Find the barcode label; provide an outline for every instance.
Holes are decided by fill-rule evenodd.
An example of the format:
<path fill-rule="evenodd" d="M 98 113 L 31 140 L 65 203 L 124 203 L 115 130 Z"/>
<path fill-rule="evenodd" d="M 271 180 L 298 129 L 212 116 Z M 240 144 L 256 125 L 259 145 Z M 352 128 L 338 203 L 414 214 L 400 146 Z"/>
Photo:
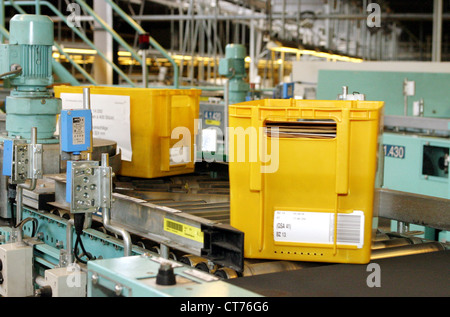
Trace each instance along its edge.
<path fill-rule="evenodd" d="M 334 244 L 334 223 L 335 213 L 313 212 L 283 211 L 277 210 L 274 214 L 274 241 L 283 242 L 309 243 L 324 244 Z M 364 242 L 364 213 L 361 211 L 354 211 L 348 214 L 339 213 L 337 219 L 337 244 L 348 245 L 354 245 L 362 249 Z"/>
<path fill-rule="evenodd" d="M 181 232 L 183 231 L 183 225 L 181 224 L 170 221 L 167 221 L 166 224 L 167 228 Z"/>
<path fill-rule="evenodd" d="M 203 233 L 200 228 L 189 225 L 173 220 L 166 218 L 164 218 L 164 230 L 182 237 L 192 240 L 203 243 Z"/>
<path fill-rule="evenodd" d="M 353 214 L 338 214 L 337 227 L 337 240 L 338 244 L 354 244 L 358 245 L 362 243 L 362 232 L 363 232 L 362 228 L 363 224 L 362 221 L 363 215 Z"/>

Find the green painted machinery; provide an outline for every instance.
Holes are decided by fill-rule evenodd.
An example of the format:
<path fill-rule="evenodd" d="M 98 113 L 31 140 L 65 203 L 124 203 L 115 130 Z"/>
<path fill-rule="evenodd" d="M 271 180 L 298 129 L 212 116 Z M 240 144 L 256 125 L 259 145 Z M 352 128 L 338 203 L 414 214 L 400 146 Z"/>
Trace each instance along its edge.
<path fill-rule="evenodd" d="M 384 131 L 382 139 L 384 152 L 383 188 L 405 192 L 448 199 L 450 198 L 449 158 L 450 144 L 450 108 L 448 104 L 449 93 L 448 84 L 450 77 L 450 73 L 378 71 L 332 70 L 320 70 L 317 88 L 317 99 L 336 99 L 337 93 L 343 86 L 347 86 L 351 89 L 350 93 L 360 93 L 365 95 L 366 100 L 381 100 L 385 102 Z M 446 242 L 450 233 L 420 225 L 420 218 L 415 223 L 406 225 L 400 222 L 399 229 L 414 232 L 423 232 L 419 237 Z M 411 94 L 405 94 L 405 81 L 414 82 L 414 88 Z M 395 231 L 398 223 L 392 220 L 391 230 Z M 421 111 L 417 111 L 417 105 L 423 104 Z M 429 211 L 424 210 L 424 214 Z"/>
<path fill-rule="evenodd" d="M 238 44 L 227 44 L 225 51 L 225 59 L 220 60 L 219 67 L 219 74 L 228 77 L 228 104 L 233 104 L 245 101 L 245 98 L 249 90 L 249 84 L 243 80 L 246 76 L 245 62 L 246 52 L 245 46 Z"/>
<path fill-rule="evenodd" d="M 61 100 L 54 97 L 48 87 L 53 84 L 52 67 L 52 47 L 54 39 L 53 21 L 48 16 L 21 14 L 13 17 L 10 21 L 10 37 L 9 44 L 0 44 L 0 72 L 6 87 L 12 87 L 10 95 L 6 99 L 6 129 L 9 137 L 18 137 L 30 140 L 31 129 L 36 126 L 37 130 L 39 143 L 55 143 L 59 141 L 53 137 L 56 127 L 56 116 L 61 110 Z"/>

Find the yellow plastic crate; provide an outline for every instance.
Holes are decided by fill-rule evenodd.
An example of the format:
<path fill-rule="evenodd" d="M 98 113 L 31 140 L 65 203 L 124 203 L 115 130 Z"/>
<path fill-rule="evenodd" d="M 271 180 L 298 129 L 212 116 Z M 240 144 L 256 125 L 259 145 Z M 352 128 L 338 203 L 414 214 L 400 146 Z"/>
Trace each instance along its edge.
<path fill-rule="evenodd" d="M 194 171 L 194 146 L 196 130 L 195 122 L 199 115 L 199 100 L 201 91 L 196 89 L 167 89 L 133 88 L 96 86 L 89 86 L 91 95 L 99 94 L 106 95 L 120 95 L 130 96 L 130 112 L 132 157 L 132 161 L 122 161 L 120 175 L 133 177 L 152 178 L 190 173 Z M 54 86 L 55 96 L 59 98 L 61 93 L 83 93 L 83 86 Z M 181 146 L 190 150 L 190 159 L 184 154 L 180 159 L 178 151 Z M 186 132 L 183 138 L 178 132 Z M 190 135 L 190 139 L 186 138 Z"/>
<path fill-rule="evenodd" d="M 383 102 L 365 101 L 333 101 L 264 99 L 229 106 L 229 156 L 231 225 L 244 232 L 244 257 L 256 258 L 343 263 L 366 263 L 370 262 L 373 216 L 374 188 L 381 146 Z"/>

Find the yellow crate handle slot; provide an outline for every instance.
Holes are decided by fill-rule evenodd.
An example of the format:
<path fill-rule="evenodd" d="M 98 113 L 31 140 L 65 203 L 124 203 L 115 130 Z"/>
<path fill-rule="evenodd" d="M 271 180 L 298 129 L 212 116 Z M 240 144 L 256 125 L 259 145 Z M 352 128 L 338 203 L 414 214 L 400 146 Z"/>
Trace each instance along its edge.
<path fill-rule="evenodd" d="M 342 109 L 342 117 L 340 121 L 337 121 L 337 126 L 336 139 L 337 143 L 336 154 L 336 198 L 334 218 L 333 256 L 336 256 L 337 252 L 337 224 L 339 208 L 339 199 L 341 195 L 348 195 L 349 179 L 349 157 L 350 131 L 349 109 Z"/>
<path fill-rule="evenodd" d="M 258 251 L 261 252 L 263 251 L 264 247 L 264 235 L 265 229 L 264 231 L 265 225 L 264 218 L 265 220 L 265 214 L 264 212 L 260 212 L 259 217 L 260 218 L 259 220 L 260 224 L 259 227 L 260 234 L 258 246 Z M 265 194 L 262 193 L 265 191 L 261 190 L 259 194 L 259 207 L 261 211 L 264 211 L 264 198 Z"/>
<path fill-rule="evenodd" d="M 336 256 L 337 252 L 337 223 L 338 217 L 339 203 L 339 199 L 340 195 L 338 193 L 336 196 L 335 206 L 334 219 L 333 238 L 333 256 Z"/>
<path fill-rule="evenodd" d="M 172 100 L 172 97 L 167 97 L 169 98 L 165 98 L 165 105 L 164 110 L 160 113 L 162 113 L 162 117 L 160 118 L 161 122 L 161 171 L 170 171 L 170 148 L 171 126 Z"/>
<path fill-rule="evenodd" d="M 339 209 L 339 199 L 341 195 L 348 195 L 349 179 L 349 166 L 350 122 L 349 118 L 350 114 L 348 109 L 342 109 L 342 117 L 340 121 L 337 121 L 337 127 L 336 138 L 337 142 L 336 155 L 336 198 L 334 218 L 333 256 L 336 256 L 337 252 L 337 225 Z"/>
<path fill-rule="evenodd" d="M 337 143 L 336 154 L 336 194 L 347 194 L 349 185 L 349 156 L 350 132 L 349 109 L 342 109 L 342 119 L 339 121 L 337 121 L 337 135 L 336 139 Z"/>
<path fill-rule="evenodd" d="M 175 131 L 171 120 L 173 115 L 179 115 L 172 109 L 175 107 L 179 106 L 179 102 L 176 98 L 181 96 L 190 97 L 188 105 L 192 103 L 196 106 L 191 110 L 193 113 L 193 118 L 198 118 L 199 104 L 198 102 L 199 96 L 195 96 L 190 92 L 195 93 L 193 89 L 184 95 L 180 95 L 177 91 L 171 91 L 165 95 L 170 95 L 164 98 L 165 103 L 165 107 L 162 112 L 161 123 L 161 171 L 169 171 L 175 167 L 177 168 L 189 166 L 189 165 L 194 166 L 193 160 L 195 154 L 193 145 L 195 141 L 195 137 L 196 131 L 194 131 L 194 135 L 191 135 L 189 140 L 190 162 L 185 161 L 183 162 L 178 162 L 171 164 L 171 145 L 172 133 Z M 194 102 L 192 98 L 196 98 Z"/>
<path fill-rule="evenodd" d="M 263 174 L 261 171 L 261 161 L 258 154 L 255 161 L 250 161 L 250 179 L 249 186 L 251 191 L 259 191 L 259 205 L 260 210 L 264 210 L 264 196 L 262 192 L 262 180 Z M 256 142 L 257 153 L 259 153 L 259 149 L 261 140 L 261 135 L 259 132 L 263 124 L 259 117 L 260 117 L 260 110 L 252 107 L 251 112 L 251 127 L 255 127 L 257 131 L 254 135 L 250 135 L 249 139 L 249 143 L 248 150 L 252 152 L 252 148 L 251 141 Z M 264 212 L 259 213 L 259 230 L 260 236 L 259 235 L 258 249 L 260 253 L 263 250 L 264 236 Z M 252 160 L 252 156 L 249 152 L 249 159 Z"/>
<path fill-rule="evenodd" d="M 255 139 L 256 145 L 256 161 L 250 161 L 250 190 L 257 191 L 261 190 L 262 177 L 261 168 L 261 161 L 259 157 L 259 149 L 261 141 L 259 132 L 262 127 L 263 123 L 260 119 L 259 121 L 260 110 L 256 108 L 252 108 L 251 119 L 252 123 L 251 127 L 256 127 L 256 134 L 253 139 Z M 252 142 L 252 138 L 250 135 L 249 142 L 249 151 L 252 151 L 252 146 L 250 143 Z M 249 153 L 249 160 L 253 159 L 251 153 Z"/>

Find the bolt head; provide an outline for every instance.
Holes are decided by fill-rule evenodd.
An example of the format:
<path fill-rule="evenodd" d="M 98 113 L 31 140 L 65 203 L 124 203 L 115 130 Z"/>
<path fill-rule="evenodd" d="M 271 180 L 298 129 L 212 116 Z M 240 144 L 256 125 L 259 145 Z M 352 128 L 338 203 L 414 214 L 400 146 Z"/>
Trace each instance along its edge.
<path fill-rule="evenodd" d="M 92 284 L 94 284 L 94 285 L 98 283 L 99 277 L 95 272 L 91 277 Z"/>
<path fill-rule="evenodd" d="M 120 284 L 116 284 L 114 288 L 115 292 L 115 293 L 118 297 L 122 292 L 123 288 Z"/>

